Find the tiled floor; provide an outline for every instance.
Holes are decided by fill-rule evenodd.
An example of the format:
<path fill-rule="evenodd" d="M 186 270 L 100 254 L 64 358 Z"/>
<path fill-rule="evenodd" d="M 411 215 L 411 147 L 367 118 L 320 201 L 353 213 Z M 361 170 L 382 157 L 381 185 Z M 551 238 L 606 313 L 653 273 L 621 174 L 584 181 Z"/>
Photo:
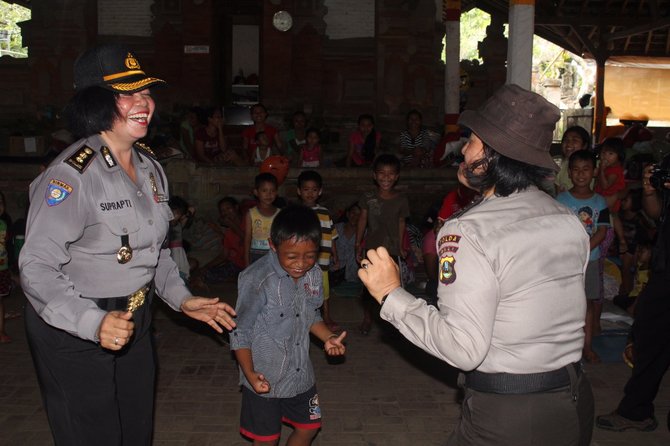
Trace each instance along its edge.
<path fill-rule="evenodd" d="M 334 296 L 332 302 L 333 316 L 348 332 L 348 351 L 344 361 L 329 361 L 315 343 L 312 350 L 324 420 L 323 428 L 313 444 L 317 446 L 418 446 L 443 445 L 460 414 L 455 370 L 410 345 L 385 323 L 379 322 L 368 336 L 362 336 L 356 329 L 361 313 L 356 299 Z M 250 445 L 237 433 L 240 398 L 237 370 L 224 336 L 215 335 L 209 328 L 194 325 L 163 306 L 156 306 L 156 320 L 158 338 L 159 375 L 156 407 L 155 446 Z M 23 330 L 23 318 L 7 320 L 7 330 L 15 342 L 0 346 L 0 446 L 44 446 L 52 444 Z M 587 372 L 592 382 L 596 399 L 596 413 L 608 412 L 616 405 L 630 371 L 622 362 L 587 366 Z M 670 444 L 670 434 L 663 423 L 652 433 L 614 433 L 595 429 L 592 444 L 602 446 L 666 446 Z M 656 402 L 658 416 L 664 421 L 670 407 L 670 378 L 666 378 Z M 19 291 L 5 301 L 10 310 L 19 308 L 26 301 Z M 224 300 L 234 301 L 234 290 L 230 287 L 216 288 Z"/>

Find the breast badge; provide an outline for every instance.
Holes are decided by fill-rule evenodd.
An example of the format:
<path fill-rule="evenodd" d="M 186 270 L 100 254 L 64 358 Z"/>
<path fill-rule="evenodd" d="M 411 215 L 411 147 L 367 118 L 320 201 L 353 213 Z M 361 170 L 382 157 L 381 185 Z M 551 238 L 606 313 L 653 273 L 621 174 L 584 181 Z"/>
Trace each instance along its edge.
<path fill-rule="evenodd" d="M 448 255 L 440 258 L 440 262 L 439 275 L 440 282 L 446 285 L 453 283 L 456 279 L 455 263 L 455 259 L 452 255 Z"/>
<path fill-rule="evenodd" d="M 129 244 L 129 239 L 128 235 L 124 235 L 120 237 L 122 246 L 118 249 L 117 254 L 117 259 L 118 263 L 122 264 L 126 264 L 132 259 L 133 255 L 133 251 Z"/>
<path fill-rule="evenodd" d="M 46 201 L 49 206 L 55 206 L 61 203 L 72 193 L 73 189 L 71 186 L 64 182 L 55 179 L 51 179 L 48 187 L 46 193 Z"/>

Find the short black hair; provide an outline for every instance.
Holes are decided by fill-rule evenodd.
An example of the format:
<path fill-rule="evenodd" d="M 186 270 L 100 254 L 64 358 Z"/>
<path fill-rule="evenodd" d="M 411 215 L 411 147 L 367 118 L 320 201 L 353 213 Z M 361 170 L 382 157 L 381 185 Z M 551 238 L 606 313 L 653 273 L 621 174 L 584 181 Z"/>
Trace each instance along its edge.
<path fill-rule="evenodd" d="M 582 149 L 572 153 L 568 161 L 568 167 L 571 169 L 576 161 L 590 161 L 594 169 L 597 165 L 596 155 L 590 150 Z"/>
<path fill-rule="evenodd" d="M 605 139 L 600 146 L 600 151 L 601 153 L 606 150 L 616 153 L 621 164 L 625 161 L 625 148 L 624 143 L 622 139 L 617 137 L 610 137 Z"/>
<path fill-rule="evenodd" d="M 316 183 L 319 188 L 322 188 L 323 180 L 321 175 L 317 172 L 313 170 L 307 170 L 300 173 L 297 180 L 298 188 L 301 188 L 306 181 L 312 181 Z"/>
<path fill-rule="evenodd" d="M 271 227 L 271 232 L 270 237 L 274 246 L 279 247 L 281 243 L 294 239 L 297 241 L 313 241 L 318 248 L 321 241 L 321 227 L 318 216 L 313 210 L 308 207 L 300 205 L 289 205 L 278 213 L 273 220 Z"/>
<path fill-rule="evenodd" d="M 272 174 L 268 172 L 258 174 L 255 178 L 254 185 L 254 189 L 258 189 L 263 183 L 271 183 L 275 185 L 278 189 L 279 184 L 277 178 Z"/>
<path fill-rule="evenodd" d="M 181 197 L 176 195 L 171 197 L 170 198 L 168 203 L 171 210 L 177 210 L 181 212 L 184 216 L 187 212 L 189 207 L 187 201 Z"/>
<path fill-rule="evenodd" d="M 583 142 L 585 148 L 590 148 L 591 144 L 591 138 L 589 132 L 585 129 L 579 125 L 575 125 L 568 128 L 564 131 L 561 140 L 561 144 L 565 139 L 566 135 L 570 133 L 574 133 L 578 135 Z"/>
<path fill-rule="evenodd" d="M 525 190 L 531 186 L 535 186 L 545 191 L 547 179 L 554 174 L 554 170 L 533 165 L 504 156 L 491 147 L 484 143 L 484 156 L 465 169 L 465 175 L 471 188 L 483 193 L 495 186 L 495 195 L 505 197 L 515 192 Z M 473 173 L 478 167 L 482 167 L 484 171 L 480 174 Z"/>
<path fill-rule="evenodd" d="M 383 153 L 376 157 L 372 165 L 372 170 L 376 171 L 383 166 L 390 166 L 395 168 L 396 172 L 400 172 L 401 164 L 399 159 L 395 155 L 387 153 Z"/>
<path fill-rule="evenodd" d="M 305 130 L 305 136 L 309 135 L 311 133 L 315 133 L 320 139 L 320 131 L 315 127 L 310 127 Z"/>
<path fill-rule="evenodd" d="M 411 116 L 414 115 L 415 115 L 421 120 L 423 119 L 420 111 L 416 109 L 412 109 L 406 113 L 406 121 L 408 121 Z"/>
<path fill-rule="evenodd" d="M 222 204 L 227 203 L 235 207 L 239 205 L 239 204 L 238 200 L 231 196 L 226 196 L 219 200 L 217 204 L 217 209 L 220 209 Z"/>
<path fill-rule="evenodd" d="M 120 116 L 117 105 L 117 99 L 119 94 L 98 86 L 92 86 L 76 92 L 64 109 L 64 114 L 67 121 L 69 129 L 75 138 L 78 139 L 101 133 L 112 129 L 114 121 Z"/>
<path fill-rule="evenodd" d="M 258 142 L 261 135 L 266 135 L 265 131 L 257 131 L 255 135 L 255 141 Z"/>

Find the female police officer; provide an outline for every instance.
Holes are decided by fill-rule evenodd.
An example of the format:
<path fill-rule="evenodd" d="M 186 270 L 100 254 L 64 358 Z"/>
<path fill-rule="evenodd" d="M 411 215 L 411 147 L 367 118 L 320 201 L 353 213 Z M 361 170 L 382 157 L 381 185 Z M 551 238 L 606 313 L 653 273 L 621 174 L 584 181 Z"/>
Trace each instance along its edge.
<path fill-rule="evenodd" d="M 104 45 L 85 52 L 74 64 L 75 95 L 66 110 L 73 132 L 82 138 L 60 154 L 30 186 L 31 202 L 25 243 L 20 258 L 21 282 L 30 304 L 26 309 L 26 329 L 51 429 L 57 445 L 147 445 L 151 443 L 155 370 L 154 350 L 149 330 L 151 319 L 150 304 L 155 291 L 169 306 L 209 325 L 219 332 L 234 327 L 232 307 L 217 300 L 192 296 L 180 278 L 176 267 L 164 245 L 171 213 L 168 204 L 168 185 L 162 169 L 147 148 L 135 142 L 146 135 L 155 107 L 149 88 L 163 84 L 162 80 L 147 76 L 131 50 L 120 45 Z"/>
<path fill-rule="evenodd" d="M 465 389 L 461 421 L 449 440 L 448 445 L 589 445 L 593 423 L 593 398 L 590 386 L 580 369 L 586 301 L 584 292 L 583 275 L 589 252 L 589 240 L 580 222 L 571 212 L 538 188 L 557 167 L 548 153 L 554 127 L 559 117 L 558 109 L 539 96 L 514 85 L 504 85 L 478 111 L 465 111 L 459 122 L 473 131 L 472 135 L 462 150 L 465 160 L 459 168 L 458 181 L 482 194 L 482 201 L 447 221 L 437 236 L 437 250 L 440 263 L 438 292 L 439 311 L 401 289 L 396 267 L 384 248 L 368 251 L 368 260 L 364 260 L 359 275 L 371 294 L 382 304 L 381 316 L 393 324 L 413 343 L 465 372 L 460 379 Z"/>

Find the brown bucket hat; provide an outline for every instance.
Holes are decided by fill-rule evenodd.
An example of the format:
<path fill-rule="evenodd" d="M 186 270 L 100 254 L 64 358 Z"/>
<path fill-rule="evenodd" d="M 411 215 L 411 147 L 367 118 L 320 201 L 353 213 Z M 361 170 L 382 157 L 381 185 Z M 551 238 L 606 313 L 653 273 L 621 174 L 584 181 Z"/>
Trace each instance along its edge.
<path fill-rule="evenodd" d="M 74 86 L 76 91 L 80 91 L 88 87 L 97 86 L 119 93 L 131 94 L 146 88 L 167 84 L 163 80 L 147 76 L 140 66 L 139 60 L 135 57 L 134 52 L 125 46 L 117 44 L 106 44 L 87 50 L 74 63 Z"/>
<path fill-rule="evenodd" d="M 528 164 L 558 171 L 558 167 L 549 153 L 555 126 L 560 117 L 560 113 L 558 108 L 539 95 L 513 84 L 507 84 L 498 89 L 478 110 L 466 110 L 460 115 L 459 124 L 472 130 L 484 143 L 503 155 Z"/>

